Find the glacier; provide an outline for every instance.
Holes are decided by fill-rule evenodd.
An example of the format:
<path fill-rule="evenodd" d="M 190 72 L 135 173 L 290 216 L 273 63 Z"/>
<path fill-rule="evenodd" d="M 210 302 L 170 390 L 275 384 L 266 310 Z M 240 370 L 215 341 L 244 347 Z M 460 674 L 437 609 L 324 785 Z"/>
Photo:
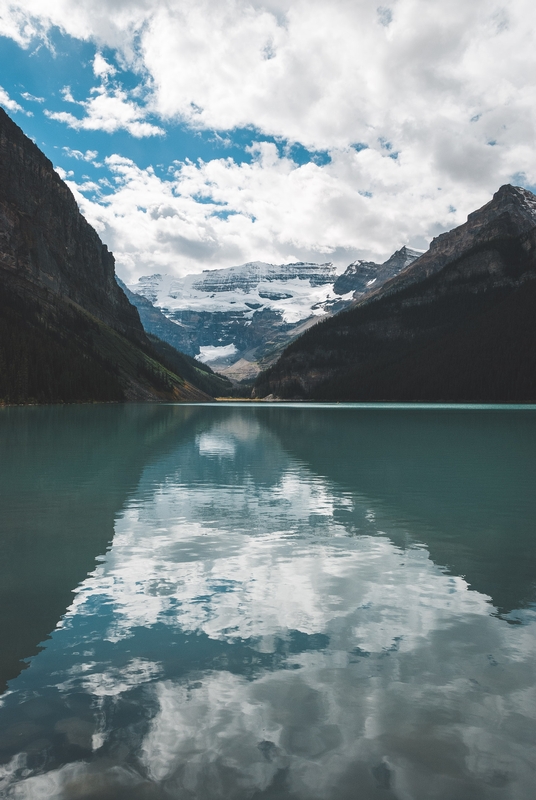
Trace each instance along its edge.
<path fill-rule="evenodd" d="M 382 264 L 362 261 L 352 262 L 341 275 L 332 263 L 300 262 L 276 265 L 260 261 L 253 261 L 237 266 L 209 270 L 180 277 L 158 273 L 142 277 L 128 287 L 130 300 L 139 307 L 148 301 L 175 325 L 171 344 L 236 381 L 252 378 L 275 358 L 282 347 L 324 317 L 345 309 L 365 294 L 376 289 L 419 257 L 419 252 L 403 247 Z M 148 331 L 165 338 L 161 326 L 159 331 Z"/>

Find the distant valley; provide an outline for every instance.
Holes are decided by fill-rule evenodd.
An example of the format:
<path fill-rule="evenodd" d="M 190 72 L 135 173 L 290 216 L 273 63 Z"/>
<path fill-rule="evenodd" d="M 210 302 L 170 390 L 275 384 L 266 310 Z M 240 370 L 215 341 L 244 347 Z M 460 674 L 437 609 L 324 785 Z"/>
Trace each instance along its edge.
<path fill-rule="evenodd" d="M 146 329 L 180 350 L 207 363 L 220 373 L 239 381 L 256 377 L 262 367 L 272 363 L 286 345 L 321 319 L 347 308 L 397 275 L 421 254 L 404 246 L 382 264 L 357 260 L 349 265 L 343 274 L 337 275 L 333 264 L 299 263 L 276 265 L 258 262 L 222 269 L 206 270 L 200 274 L 180 278 L 157 274 L 140 278 L 138 282 L 128 287 L 128 298 L 136 305 Z"/>

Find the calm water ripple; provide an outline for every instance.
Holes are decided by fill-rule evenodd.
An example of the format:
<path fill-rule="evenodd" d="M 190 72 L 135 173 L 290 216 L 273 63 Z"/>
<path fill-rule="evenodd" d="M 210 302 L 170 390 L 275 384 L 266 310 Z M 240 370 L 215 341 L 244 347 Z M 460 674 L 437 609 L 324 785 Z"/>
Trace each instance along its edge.
<path fill-rule="evenodd" d="M 532 800 L 536 783 L 536 409 L 511 408 L 439 408 L 222 405 L 215 406 L 17 408 L 0 410 L 0 689 L 0 795 L 11 800 L 165 800 L 481 800 Z"/>

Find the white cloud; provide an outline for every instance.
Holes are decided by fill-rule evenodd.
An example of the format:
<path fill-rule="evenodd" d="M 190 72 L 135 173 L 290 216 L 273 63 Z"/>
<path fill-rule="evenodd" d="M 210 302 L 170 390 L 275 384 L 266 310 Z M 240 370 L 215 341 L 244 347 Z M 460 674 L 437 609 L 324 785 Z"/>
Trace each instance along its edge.
<path fill-rule="evenodd" d="M 62 167 L 57 166 L 56 165 L 55 170 L 57 172 L 61 179 L 65 181 L 73 177 L 74 177 L 74 172 L 71 170 L 67 171 L 62 168 Z"/>
<path fill-rule="evenodd" d="M 10 798 L 69 797 L 76 792 L 109 795 L 129 777 L 133 784 L 147 776 L 146 794 L 209 799 L 251 797 L 268 789 L 278 772 L 285 777 L 287 795 L 304 800 L 355 797 L 359 785 L 362 797 L 389 795 L 417 800 L 433 798 L 509 796 L 524 800 L 533 797 L 532 742 L 534 699 L 535 620 L 530 611 L 526 625 L 510 625 L 495 615 L 489 598 L 435 564 L 424 546 L 398 548 L 388 536 L 410 542 L 419 531 L 401 524 L 385 505 L 337 486 L 284 453 L 270 431 L 251 416 L 230 415 L 211 424 L 199 422 L 199 435 L 180 441 L 181 456 L 171 449 L 160 464 L 150 463 L 140 481 L 139 491 L 116 520 L 114 540 L 104 559 L 80 585 L 45 653 L 36 657 L 34 666 L 62 691 L 89 693 L 103 740 L 122 717 L 119 695 L 145 685 L 144 697 L 125 697 L 127 703 L 144 702 L 147 724 L 126 725 L 112 738 L 127 747 L 129 772 L 123 773 L 106 752 L 50 772 L 15 763 L 4 767 Z M 87 642 L 128 640 L 129 663 L 120 670 L 108 660 L 79 663 L 81 635 Z M 207 496 L 206 472 L 196 461 L 194 446 L 201 460 L 232 458 L 239 473 L 223 468 Z M 206 645 L 189 656 L 197 633 L 231 659 L 204 660 Z M 161 662 L 134 655 L 147 650 L 147 629 L 157 627 Z M 297 631 L 302 638 L 321 636 L 326 644 L 282 651 Z M 12 686 L 24 699 L 28 694 L 28 670 Z M 264 466 L 245 456 L 254 442 L 263 451 Z M 185 487 L 183 470 L 198 478 Z M 255 651 L 256 663 L 245 658 L 245 648 Z M 177 634 L 190 634 L 188 646 L 182 644 Z M 375 774 L 395 787 L 390 793 Z"/>
<path fill-rule="evenodd" d="M 35 96 L 28 92 L 24 92 L 20 94 L 22 98 L 28 101 L 40 103 L 44 102 L 45 98 L 41 97 Z"/>
<path fill-rule="evenodd" d="M 92 162 L 96 159 L 98 155 L 98 151 L 92 150 L 88 150 L 84 153 L 78 150 L 67 147 L 63 147 L 62 149 L 66 156 L 74 158 L 78 160 L 82 160 Z"/>
<path fill-rule="evenodd" d="M 71 113 L 63 111 L 55 112 L 45 109 L 44 114 L 51 119 L 66 123 L 70 127 L 76 130 L 101 130 L 109 133 L 113 133 L 121 129 L 128 131 L 133 137 L 140 138 L 165 134 L 163 129 L 146 121 L 147 109 L 130 100 L 128 94 L 118 86 L 109 88 L 102 85 L 92 89 L 90 98 L 85 101 L 75 101 L 68 86 L 64 92 L 64 100 L 75 103 L 83 108 L 87 114 L 80 119 Z"/>
<path fill-rule="evenodd" d="M 170 175 L 157 174 L 153 169 L 141 169 L 129 160 L 116 155 L 105 160 L 113 181 L 104 180 L 99 194 L 84 198 L 76 184 L 70 184 L 84 213 L 116 255 L 119 274 L 128 281 L 152 272 L 183 274 L 209 267 L 228 266 L 257 259 L 275 264 L 297 260 L 336 261 L 342 268 L 358 254 L 380 260 L 404 244 L 424 249 L 432 236 L 465 220 L 464 205 L 469 211 L 489 200 L 489 194 L 477 185 L 463 189 L 455 180 L 445 180 L 439 192 L 429 161 L 412 160 L 409 154 L 390 159 L 388 151 L 346 148 L 332 151 L 332 161 L 323 167 L 312 163 L 298 165 L 290 158 L 279 154 L 276 145 L 264 142 L 253 146 L 253 162 L 239 164 L 229 158 L 176 164 Z M 486 163 L 498 185 L 509 166 Z"/>
<path fill-rule="evenodd" d="M 63 21 L 67 31 L 84 29 L 86 34 L 116 42 L 120 30 L 126 35 L 125 55 L 133 51 L 132 26 L 138 26 L 139 44 L 136 63 L 146 69 L 154 81 L 154 105 L 163 117 L 178 117 L 197 127 L 222 129 L 251 124 L 266 132 L 317 147 L 345 146 L 356 140 L 374 144 L 381 136 L 398 149 L 414 142 L 417 127 L 425 136 L 446 126 L 452 134 L 479 141 L 482 131 L 469 125 L 470 118 L 501 107 L 504 117 L 489 126 L 498 132 L 506 120 L 512 139 L 529 110 L 521 95 L 535 64 L 530 21 L 535 14 L 533 5 L 525 0 L 511 0 L 504 11 L 484 0 L 469 4 L 456 0 L 448 5 L 401 0 L 392 8 L 384 8 L 379 18 L 376 0 L 363 0 L 350 4 L 342 0 L 290 0 L 268 10 L 263 4 L 229 0 L 216 4 L 203 0 L 195 4 L 176 1 L 156 4 L 128 3 L 128 14 L 122 2 L 114 4 L 106 24 L 103 18 L 109 14 L 109 3 L 92 2 L 94 20 L 84 11 L 73 12 L 76 19 Z M 390 25 L 380 24 L 390 15 Z"/>
<path fill-rule="evenodd" d="M 527 113 L 534 120 L 529 98 L 536 57 L 533 45 L 533 30 L 536 14 L 531 0 L 510 0 L 503 6 L 484 0 L 445 3 L 400 0 L 392 6 L 377 6 L 377 0 L 331 0 L 289 0 L 267 3 L 238 0 L 151 3 L 147 0 L 125 2 L 57 0 L 52 9 L 38 0 L 10 3 L 2 13 L 3 29 L 19 39 L 55 24 L 71 35 L 119 48 L 123 57 L 139 69 L 145 69 L 153 80 L 155 109 L 165 117 L 181 117 L 197 127 L 223 129 L 246 125 L 314 147 L 346 146 L 357 140 L 375 144 L 382 136 L 399 149 L 444 129 L 467 140 L 482 140 L 483 127 L 503 132 L 503 139 L 513 144 L 525 126 Z M 103 78 L 115 69 L 98 53 L 94 61 L 95 74 Z M 484 125 L 471 126 L 468 120 L 481 113 Z"/>
<path fill-rule="evenodd" d="M 61 89 L 61 94 L 66 103 L 67 102 L 76 104 L 77 102 L 75 99 L 69 86 L 66 86 Z"/>
<path fill-rule="evenodd" d="M 96 53 L 93 63 L 93 71 L 96 76 L 101 79 L 105 80 L 114 75 L 117 71 L 113 65 L 109 64 L 104 58 L 101 53 Z"/>
<path fill-rule="evenodd" d="M 0 104 L 6 109 L 12 112 L 21 112 L 29 116 L 32 116 L 32 113 L 26 111 L 21 107 L 19 103 L 12 99 L 6 91 L 0 85 Z"/>
<path fill-rule="evenodd" d="M 235 127 L 252 126 L 260 133 L 331 153 L 330 165 L 298 167 L 276 154 L 271 144 L 260 145 L 253 167 L 218 159 L 209 164 L 185 165 L 180 182 L 211 191 L 236 215 L 219 221 L 190 202 L 181 204 L 181 213 L 193 215 L 177 227 L 146 216 L 147 201 L 133 202 L 143 180 L 134 168 L 120 177 L 117 199 L 109 199 L 106 209 L 90 211 L 107 226 L 119 259 L 137 269 L 147 253 L 149 262 L 170 271 L 256 259 L 284 260 L 287 256 L 322 257 L 384 256 L 407 241 L 421 247 L 435 234 L 464 220 L 467 213 L 487 200 L 501 183 L 515 180 L 536 185 L 535 7 L 531 0 L 467 1 L 405 0 L 380 5 L 377 0 L 251 0 L 151 2 L 147 0 L 94 0 L 81 4 L 73 0 L 0 2 L 0 30 L 23 44 L 55 24 L 70 35 L 95 42 L 99 49 L 92 66 L 103 82 L 83 104 L 84 117 L 65 111 L 48 114 L 78 130 L 126 131 L 137 137 L 157 135 L 168 122 L 182 122 L 200 130 L 218 131 L 224 141 Z M 108 85 L 115 69 L 100 53 L 105 46 L 113 49 L 120 65 L 131 69 L 142 78 L 145 106 L 119 86 Z M 175 190 L 152 176 L 150 202 L 175 202 Z M 123 242 L 123 229 L 133 231 L 140 220 L 147 239 L 144 247 Z M 357 155 L 350 145 L 360 142 L 369 147 Z M 131 218 L 121 221 L 127 203 Z M 160 123 L 147 122 L 149 111 Z"/>

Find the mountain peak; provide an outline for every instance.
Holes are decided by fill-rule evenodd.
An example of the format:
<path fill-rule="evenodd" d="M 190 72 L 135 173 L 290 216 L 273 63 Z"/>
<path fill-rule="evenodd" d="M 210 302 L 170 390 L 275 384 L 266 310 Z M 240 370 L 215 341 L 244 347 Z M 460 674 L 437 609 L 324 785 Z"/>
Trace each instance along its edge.
<path fill-rule="evenodd" d="M 391 258 L 395 256 L 405 256 L 412 257 L 413 260 L 423 254 L 423 251 L 418 251 L 405 245 L 395 252 Z"/>
<path fill-rule="evenodd" d="M 536 227 L 536 196 L 526 188 L 505 184 L 499 188 L 490 201 L 480 208 L 469 214 L 466 222 L 450 231 L 441 234 L 432 240 L 429 250 L 417 258 L 414 263 L 409 263 L 399 274 L 384 284 L 374 296 L 399 290 L 404 286 L 412 284 L 437 272 L 473 249 L 489 246 L 492 242 L 509 240 L 526 235 Z"/>
<path fill-rule="evenodd" d="M 536 226 L 536 196 L 528 190 L 521 187 L 505 184 L 495 193 L 490 201 L 480 208 L 468 215 L 467 222 L 449 232 L 442 234 L 433 240 L 430 249 L 435 251 L 443 249 L 448 242 L 457 249 L 484 244 L 495 238 L 508 238 L 525 234 Z"/>
<path fill-rule="evenodd" d="M 504 184 L 493 194 L 493 199 L 499 198 L 505 196 L 535 200 L 535 195 L 531 191 L 523 187 L 510 184 Z"/>
<path fill-rule="evenodd" d="M 476 211 L 468 215 L 468 222 L 473 222 L 482 218 L 498 217 L 505 214 L 511 218 L 515 225 L 518 233 L 526 232 L 536 225 L 536 196 L 530 191 L 522 187 L 505 184 L 499 188 L 488 203 Z"/>
<path fill-rule="evenodd" d="M 422 253 L 404 246 L 392 254 L 386 261 L 380 264 L 371 261 L 357 260 L 351 263 L 343 274 L 338 277 L 334 285 L 334 294 L 344 295 L 351 291 L 354 292 L 354 297 L 360 297 L 382 285 L 388 280 L 394 277 L 419 257 Z"/>

